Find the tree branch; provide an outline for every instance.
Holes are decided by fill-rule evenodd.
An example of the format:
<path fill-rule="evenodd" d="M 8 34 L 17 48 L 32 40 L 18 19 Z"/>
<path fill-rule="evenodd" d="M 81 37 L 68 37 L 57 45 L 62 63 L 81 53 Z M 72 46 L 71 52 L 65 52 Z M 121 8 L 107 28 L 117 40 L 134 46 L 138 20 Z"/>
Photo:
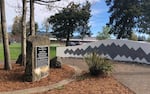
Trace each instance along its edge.
<path fill-rule="evenodd" d="M 60 0 L 51 0 L 47 1 L 43 0 L 35 0 L 34 2 L 35 4 L 44 5 L 49 5 L 47 4 L 51 3 L 59 1 L 62 1 Z M 27 2 L 30 2 L 30 0 L 27 0 Z"/>
<path fill-rule="evenodd" d="M 43 0 L 35 0 L 36 3 L 36 1 L 39 2 L 46 3 L 50 3 L 58 1 L 61 1 L 59 0 L 51 0 L 47 1 Z"/>

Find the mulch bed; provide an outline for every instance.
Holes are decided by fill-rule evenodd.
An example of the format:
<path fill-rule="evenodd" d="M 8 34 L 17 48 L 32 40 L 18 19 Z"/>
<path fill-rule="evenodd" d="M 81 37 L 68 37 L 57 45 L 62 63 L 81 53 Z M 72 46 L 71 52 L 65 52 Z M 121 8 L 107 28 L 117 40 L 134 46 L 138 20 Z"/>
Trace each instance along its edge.
<path fill-rule="evenodd" d="M 76 78 L 76 81 L 74 81 L 68 84 L 61 87 L 56 88 L 52 90 L 47 91 L 40 93 L 35 93 L 38 94 L 134 94 L 133 92 L 126 87 L 121 84 L 115 79 L 112 76 L 108 77 L 100 77 L 102 76 L 96 77 L 92 77 L 87 74 L 85 75 L 83 75 Z M 0 92 L 4 91 L 8 91 L 24 89 L 35 87 L 50 85 L 58 82 L 67 78 L 71 78 L 74 73 L 75 72 L 73 68 L 72 68 L 67 65 L 63 65 L 61 69 L 55 69 L 51 68 L 49 72 L 49 76 L 48 77 L 36 82 L 23 82 L 22 78 L 23 76 L 24 71 L 24 67 L 16 64 L 12 64 L 14 70 L 8 71 L 3 70 L 3 66 L 4 65 L 0 64 Z"/>
<path fill-rule="evenodd" d="M 4 65 L 0 64 L 0 92 L 3 91 L 8 91 L 17 90 L 30 88 L 35 87 L 50 85 L 58 82 L 67 78 L 71 78 L 75 71 L 74 70 L 74 69 L 66 65 L 63 65 L 62 68 L 58 69 L 51 68 L 49 72 L 49 76 L 45 78 L 42 79 L 42 80 L 35 82 L 23 82 L 23 76 L 25 67 L 24 69 L 24 67 L 17 64 L 12 64 L 13 69 L 11 71 L 7 71 L 3 70 L 3 66 Z"/>
<path fill-rule="evenodd" d="M 108 77 L 100 77 L 102 76 L 96 77 L 92 77 L 88 75 L 84 75 L 84 76 L 77 77 L 77 80 L 61 87 L 59 87 L 55 89 L 40 93 L 35 93 L 38 94 L 135 94 L 135 93 L 131 91 L 131 90 L 120 83 L 115 79 L 112 76 Z"/>

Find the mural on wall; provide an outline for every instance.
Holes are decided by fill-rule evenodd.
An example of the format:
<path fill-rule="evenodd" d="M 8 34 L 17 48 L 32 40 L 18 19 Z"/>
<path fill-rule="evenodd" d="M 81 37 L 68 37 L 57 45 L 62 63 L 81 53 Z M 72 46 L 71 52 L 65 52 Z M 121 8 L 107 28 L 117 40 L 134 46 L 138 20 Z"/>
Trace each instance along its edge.
<path fill-rule="evenodd" d="M 61 50 L 63 54 L 62 56 L 59 55 L 59 53 L 56 55 L 60 57 L 82 57 L 89 53 L 95 52 L 109 59 L 123 61 L 129 61 L 134 62 L 145 63 L 150 64 L 150 45 L 149 43 L 137 42 L 126 40 L 101 40 L 103 41 L 99 41 L 92 43 L 91 43 L 84 45 L 78 46 L 66 47 L 61 49 L 61 47 L 60 47 L 56 50 L 59 51 Z"/>

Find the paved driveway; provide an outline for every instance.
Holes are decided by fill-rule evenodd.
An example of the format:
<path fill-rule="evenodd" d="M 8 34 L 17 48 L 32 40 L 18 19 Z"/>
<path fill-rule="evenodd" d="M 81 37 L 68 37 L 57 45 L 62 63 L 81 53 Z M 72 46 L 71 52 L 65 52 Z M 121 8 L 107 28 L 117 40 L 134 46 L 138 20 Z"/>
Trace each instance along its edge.
<path fill-rule="evenodd" d="M 129 63 L 115 63 L 114 65 L 114 69 L 113 73 L 115 78 L 123 84 L 129 88 L 137 94 L 150 94 L 150 65 L 133 64 Z"/>
<path fill-rule="evenodd" d="M 114 65 L 113 76 L 119 81 L 127 87 L 129 88 L 137 94 L 150 94 L 150 65 L 134 64 L 130 63 L 116 62 L 118 63 L 114 63 Z M 63 63 L 71 64 L 72 65 L 77 66 L 82 69 L 82 70 L 87 71 L 88 67 L 82 59 L 66 58 L 62 59 L 61 59 Z"/>

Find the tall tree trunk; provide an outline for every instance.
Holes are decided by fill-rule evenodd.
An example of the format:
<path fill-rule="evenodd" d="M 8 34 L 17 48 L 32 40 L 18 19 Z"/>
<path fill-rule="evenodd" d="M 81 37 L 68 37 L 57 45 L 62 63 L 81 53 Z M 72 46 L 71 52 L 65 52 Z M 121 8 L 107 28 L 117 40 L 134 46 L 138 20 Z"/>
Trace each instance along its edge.
<path fill-rule="evenodd" d="M 24 65 L 25 67 L 26 63 L 26 17 L 27 7 L 26 3 L 27 4 L 26 0 L 22 0 L 23 9 L 22 12 L 23 12 L 22 15 L 22 48 L 21 46 L 22 50 L 21 48 L 22 54 L 22 61 L 21 65 Z"/>
<path fill-rule="evenodd" d="M 69 46 L 70 36 L 69 30 L 67 33 L 66 44 L 66 46 Z"/>
<path fill-rule="evenodd" d="M 10 54 L 9 49 L 8 36 L 7 32 L 6 28 L 7 30 L 6 23 L 5 9 L 5 1 L 4 0 L 0 0 L 0 5 L 1 3 L 0 7 L 1 6 L 0 10 L 1 8 L 1 19 L 2 31 L 3 41 L 4 55 L 4 69 L 7 70 L 11 70 L 12 68 L 10 60 Z"/>
<path fill-rule="evenodd" d="M 34 0 L 30 0 L 30 33 L 33 37 L 35 34 L 35 27 L 34 14 Z"/>

